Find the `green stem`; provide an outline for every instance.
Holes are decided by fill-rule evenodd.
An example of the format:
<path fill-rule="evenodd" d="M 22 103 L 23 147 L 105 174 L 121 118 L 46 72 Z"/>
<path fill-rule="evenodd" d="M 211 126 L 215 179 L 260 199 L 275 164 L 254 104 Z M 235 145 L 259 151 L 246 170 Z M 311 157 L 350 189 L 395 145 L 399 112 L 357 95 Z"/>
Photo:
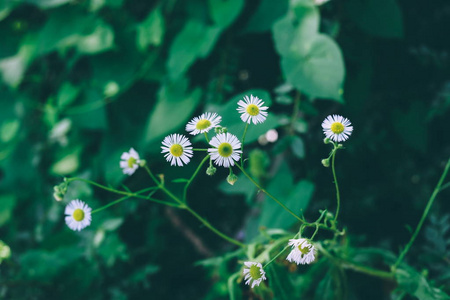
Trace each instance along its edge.
<path fill-rule="evenodd" d="M 209 143 L 210 142 L 208 137 L 207 132 L 204 132 L 204 136 L 205 136 L 207 142 Z"/>
<path fill-rule="evenodd" d="M 206 149 L 194 148 L 193 151 L 208 151 L 208 149 Z"/>
<path fill-rule="evenodd" d="M 340 208 L 340 195 L 338 183 L 336 174 L 335 169 L 335 157 L 337 149 L 335 144 L 334 146 L 335 148 L 333 149 L 332 158 L 332 172 L 335 185 L 336 189 L 337 206 L 335 215 L 334 222 L 336 222 L 339 214 Z"/>
<path fill-rule="evenodd" d="M 277 259 L 284 251 L 290 247 L 289 245 L 286 245 L 282 250 L 267 263 L 263 266 L 263 269 L 270 265 L 273 261 Z"/>
<path fill-rule="evenodd" d="M 103 206 L 92 211 L 91 213 L 93 214 L 97 212 L 101 211 L 109 207 L 119 203 L 131 197 L 129 196 L 125 196 Z M 153 190 L 147 197 L 148 200 L 152 201 L 152 199 L 153 198 L 149 198 L 158 190 L 153 189 Z M 170 205 L 173 206 L 170 202 L 169 204 L 167 202 L 158 200 L 158 203 Z M 143 193 L 148 191 L 150 189 L 146 188 L 148 189 L 144 189 L 136 193 Z M 153 199 L 153 200 L 157 200 L 155 199 Z"/>
<path fill-rule="evenodd" d="M 421 218 L 417 226 L 415 231 L 412 236 L 410 240 L 400 255 L 393 267 L 393 270 L 395 270 L 404 258 L 407 253 L 417 237 L 426 218 L 436 197 L 440 191 L 441 190 L 441 186 L 447 175 L 448 171 L 450 167 L 450 159 L 449 159 L 439 180 L 428 202 Z"/>
<path fill-rule="evenodd" d="M 211 156 L 207 155 L 201 162 L 198 166 L 194 173 L 186 184 L 184 188 L 183 197 L 183 202 L 186 203 L 187 193 L 188 188 L 197 175 L 200 170 L 204 164 L 209 158 Z"/>
<path fill-rule="evenodd" d="M 131 197 L 127 196 L 125 196 L 103 206 L 92 211 L 91 214 L 93 214 L 101 211 L 109 207 L 119 203 Z"/>
<path fill-rule="evenodd" d="M 244 149 L 244 145 L 246 134 L 249 126 L 249 122 L 248 124 L 247 122 L 243 133 L 242 139 L 241 150 L 242 151 L 241 156 L 241 165 L 243 165 L 243 159 Z"/>
<path fill-rule="evenodd" d="M 193 210 L 185 203 L 177 197 L 166 188 L 164 186 L 153 174 L 146 164 L 145 168 L 149 175 L 152 179 L 164 193 L 174 200 L 179 203 L 178 208 L 185 209 L 189 212 L 203 224 L 209 229 L 219 236 L 225 240 L 242 248 L 246 248 L 246 245 L 224 234 L 214 227 L 206 220 L 199 215 Z M 198 169 L 199 169 L 209 156 L 207 156 L 200 165 Z"/>
<path fill-rule="evenodd" d="M 383 271 L 370 268 L 371 267 L 361 266 L 335 257 L 330 253 L 319 243 L 317 243 L 316 246 L 320 252 L 321 252 L 328 258 L 338 266 L 343 267 L 341 268 L 351 269 L 357 272 L 366 274 L 372 276 L 381 278 L 385 279 L 389 279 L 393 280 L 394 279 L 394 275 L 390 272 Z"/>
<path fill-rule="evenodd" d="M 75 177 L 71 178 L 68 178 L 67 181 L 68 184 L 73 181 L 81 181 L 92 185 L 107 191 L 121 195 L 131 198 L 131 197 L 136 198 L 148 200 L 157 203 L 167 205 L 174 207 L 179 207 L 179 205 L 175 203 L 172 203 L 156 199 L 141 195 L 139 194 L 142 192 L 148 191 L 152 189 L 157 189 L 157 187 L 153 187 L 142 190 L 134 193 L 130 192 L 122 191 L 111 188 L 97 183 L 93 181 L 81 178 Z"/>
<path fill-rule="evenodd" d="M 263 188 L 246 172 L 243 167 L 238 164 L 235 165 L 241 170 L 241 171 L 256 187 L 273 200 L 282 207 L 293 216 L 302 223 L 306 223 L 303 219 L 298 216 L 291 210 L 287 207 L 280 201 L 268 192 Z"/>

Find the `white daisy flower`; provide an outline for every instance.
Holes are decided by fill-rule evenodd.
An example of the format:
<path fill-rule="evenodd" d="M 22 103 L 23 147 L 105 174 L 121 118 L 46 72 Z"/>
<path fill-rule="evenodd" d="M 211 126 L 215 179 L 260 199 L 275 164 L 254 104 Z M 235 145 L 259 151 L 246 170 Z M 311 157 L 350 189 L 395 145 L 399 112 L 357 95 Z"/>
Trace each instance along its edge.
<path fill-rule="evenodd" d="M 130 148 L 129 152 L 124 152 L 121 156 L 120 166 L 123 170 L 124 175 L 125 174 L 132 175 L 136 170 L 139 166 L 140 160 L 139 154 L 132 148 Z"/>
<path fill-rule="evenodd" d="M 243 274 L 245 275 L 244 279 L 246 280 L 245 284 L 250 285 L 252 289 L 255 286 L 259 286 L 262 281 L 266 279 L 265 272 L 262 267 L 261 263 L 253 262 L 246 262 L 244 263 L 246 267 L 245 269 L 244 267 Z"/>
<path fill-rule="evenodd" d="M 71 201 L 65 208 L 65 216 L 66 214 L 65 221 L 69 228 L 75 231 L 79 231 L 84 228 L 90 225 L 91 221 L 91 208 L 87 204 L 80 200 L 76 199 Z"/>
<path fill-rule="evenodd" d="M 348 119 L 338 115 L 330 115 L 323 121 L 322 126 L 324 133 L 326 137 L 336 142 L 342 142 L 348 139 L 351 134 L 353 130 L 353 126 L 349 126 L 352 124 Z"/>
<path fill-rule="evenodd" d="M 188 138 L 183 135 L 179 134 L 172 134 L 166 137 L 165 137 L 161 144 L 163 144 L 161 153 L 166 153 L 164 156 L 168 162 L 170 162 L 172 166 L 174 165 L 179 166 L 183 166 L 183 164 L 189 163 L 190 159 L 193 155 L 192 145 Z"/>
<path fill-rule="evenodd" d="M 241 149 L 241 143 L 235 135 L 228 133 L 224 133 L 214 136 L 211 140 L 209 144 L 216 148 L 208 148 L 208 152 L 209 152 L 216 165 L 225 167 L 234 166 L 234 161 L 238 161 L 242 152 L 242 151 L 237 149 Z"/>
<path fill-rule="evenodd" d="M 212 113 L 208 112 L 192 119 L 186 126 L 186 131 L 187 131 L 192 135 L 196 135 L 200 133 L 208 132 L 211 129 L 215 127 L 220 123 L 222 118 L 216 113 Z"/>
<path fill-rule="evenodd" d="M 297 264 L 309 264 L 315 260 L 316 249 L 308 240 L 302 238 L 298 239 L 290 239 L 288 245 L 293 247 L 286 259 L 291 262 L 295 262 Z"/>
<path fill-rule="evenodd" d="M 266 111 L 269 107 L 263 106 L 264 102 L 260 99 L 251 95 L 250 98 L 248 96 L 244 96 L 244 101 L 239 99 L 237 111 L 241 113 L 241 117 L 242 121 L 248 123 L 252 122 L 255 124 L 264 122 L 268 114 Z"/>

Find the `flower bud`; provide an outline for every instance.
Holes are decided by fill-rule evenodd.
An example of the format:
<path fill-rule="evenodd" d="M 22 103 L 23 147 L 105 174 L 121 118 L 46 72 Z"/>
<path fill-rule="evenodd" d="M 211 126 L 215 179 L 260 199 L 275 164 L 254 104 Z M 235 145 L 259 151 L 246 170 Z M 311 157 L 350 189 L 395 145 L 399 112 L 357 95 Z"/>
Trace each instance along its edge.
<path fill-rule="evenodd" d="M 329 144 L 331 142 L 330 138 L 324 138 L 323 142 L 325 143 L 323 144 Z"/>
<path fill-rule="evenodd" d="M 229 176 L 228 174 L 227 181 L 230 185 L 234 185 L 234 184 L 238 179 L 238 177 L 234 174 L 230 174 Z"/>
<path fill-rule="evenodd" d="M 207 168 L 206 173 L 207 175 L 211 176 L 215 174 L 217 169 L 211 165 Z"/>
<path fill-rule="evenodd" d="M 228 131 L 226 127 L 218 126 L 214 128 L 214 130 L 216 134 L 227 133 Z"/>
<path fill-rule="evenodd" d="M 328 158 L 326 159 L 322 159 L 321 162 L 324 167 L 329 167 L 330 166 L 330 162 Z"/>
<path fill-rule="evenodd" d="M 146 160 L 142 159 L 139 160 L 139 165 L 140 167 L 144 167 L 146 164 Z"/>

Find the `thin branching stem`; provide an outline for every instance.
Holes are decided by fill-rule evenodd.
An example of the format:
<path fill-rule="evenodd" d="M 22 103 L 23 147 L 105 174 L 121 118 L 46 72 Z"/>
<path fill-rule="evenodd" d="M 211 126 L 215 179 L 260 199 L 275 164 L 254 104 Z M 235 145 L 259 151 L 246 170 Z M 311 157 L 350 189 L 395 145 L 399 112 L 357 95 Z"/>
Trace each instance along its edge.
<path fill-rule="evenodd" d="M 414 242 L 423 225 L 424 221 L 425 221 L 433 203 L 436 197 L 440 191 L 443 183 L 447 175 L 448 171 L 450 167 L 450 158 L 449 158 L 442 174 L 426 206 L 422 216 L 410 240 L 399 256 L 399 257 L 394 265 L 392 269 L 395 270 L 402 261 Z"/>

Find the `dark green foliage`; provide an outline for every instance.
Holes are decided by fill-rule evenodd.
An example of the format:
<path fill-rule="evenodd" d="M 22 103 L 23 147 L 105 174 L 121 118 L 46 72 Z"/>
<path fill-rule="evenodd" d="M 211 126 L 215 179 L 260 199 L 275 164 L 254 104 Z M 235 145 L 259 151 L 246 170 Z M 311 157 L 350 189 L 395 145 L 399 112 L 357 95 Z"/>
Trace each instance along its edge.
<path fill-rule="evenodd" d="M 361 266 L 387 272 L 410 237 L 421 214 L 450 153 L 448 126 L 450 106 L 449 64 L 450 41 L 448 37 L 450 3 L 444 0 L 426 2 L 397 0 L 332 0 L 319 7 L 310 0 L 208 0 L 149 1 L 135 0 L 0 0 L 0 299 L 282 299 L 449 299 L 450 205 L 448 188 L 441 191 L 432 209 L 433 214 L 393 278 L 370 277 L 357 270 Z M 140 169 L 132 177 L 124 176 L 119 166 L 120 154 L 134 147 L 157 175 L 164 175 L 166 185 L 178 195 L 204 155 L 197 153 L 187 167 L 171 167 L 161 153 L 161 140 L 170 133 L 185 133 L 184 126 L 191 118 L 207 111 L 220 113 L 229 132 L 241 137 L 245 127 L 236 111 L 238 99 L 251 94 L 264 100 L 270 111 L 264 124 L 250 125 L 245 141 L 244 167 L 261 186 L 281 199 L 285 205 L 309 221 L 317 218 L 320 210 L 336 211 L 335 192 L 330 171 L 319 163 L 331 149 L 323 143 L 321 123 L 328 114 L 341 114 L 351 120 L 355 130 L 335 159 L 342 198 L 338 226 L 347 232 L 334 243 L 322 242 L 334 238 L 330 232 L 320 231 L 316 237 L 329 255 L 321 252 L 314 265 L 297 266 L 286 261 L 287 250 L 266 269 L 268 280 L 252 290 L 242 282 L 242 261 L 258 257 L 273 258 L 298 231 L 298 222 L 235 169 L 238 180 L 232 187 L 225 180 L 229 171 L 219 167 L 214 176 L 206 176 L 204 166 L 188 190 L 188 203 L 206 220 L 230 236 L 250 244 L 244 252 L 218 237 L 185 212 L 139 199 L 129 199 L 94 215 L 92 224 L 81 232 L 72 232 L 64 223 L 64 207 L 71 199 L 81 199 L 95 209 L 121 198 L 82 182 L 72 182 L 60 203 L 53 198 L 54 186 L 63 183 L 63 176 L 84 178 L 127 192 L 149 187 L 150 178 Z M 275 142 L 260 142 L 269 129 L 276 129 L 280 138 Z M 191 138 L 195 147 L 208 147 L 200 138 Z M 304 234 L 311 236 L 314 228 L 307 228 Z"/>

